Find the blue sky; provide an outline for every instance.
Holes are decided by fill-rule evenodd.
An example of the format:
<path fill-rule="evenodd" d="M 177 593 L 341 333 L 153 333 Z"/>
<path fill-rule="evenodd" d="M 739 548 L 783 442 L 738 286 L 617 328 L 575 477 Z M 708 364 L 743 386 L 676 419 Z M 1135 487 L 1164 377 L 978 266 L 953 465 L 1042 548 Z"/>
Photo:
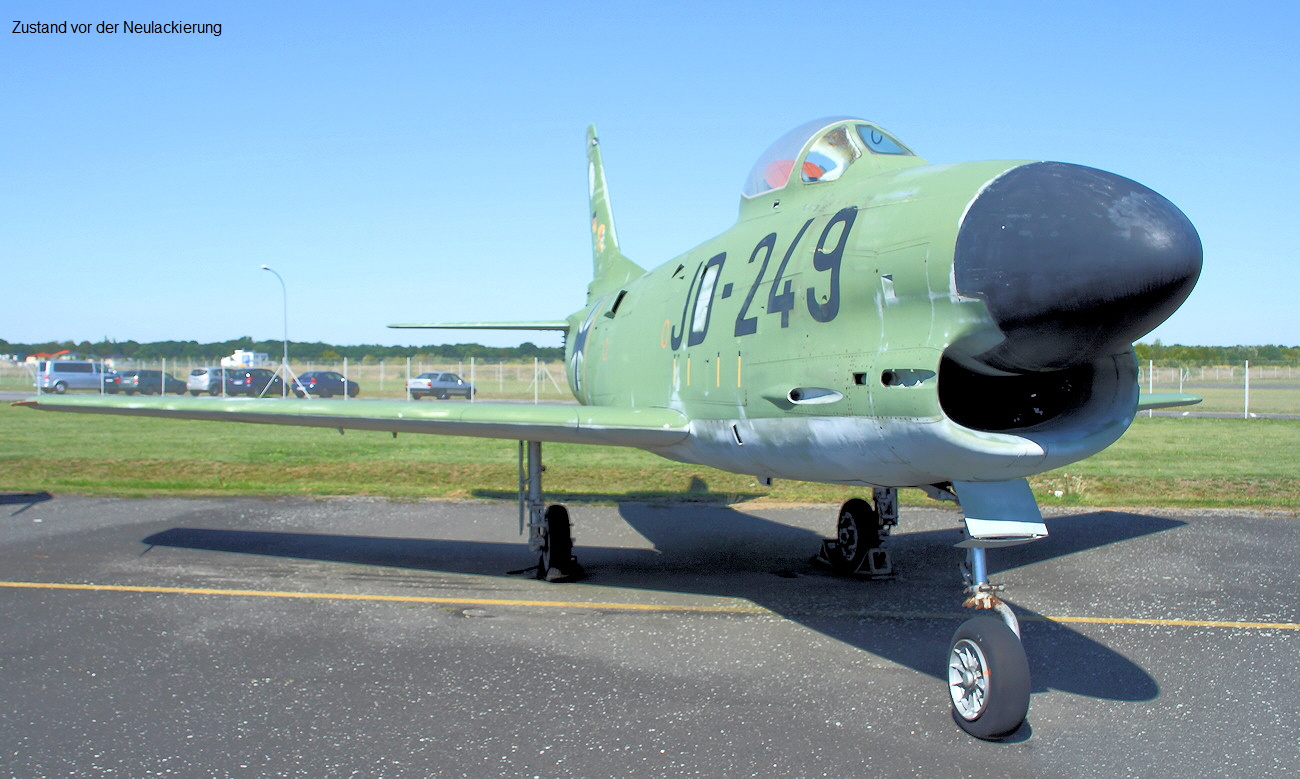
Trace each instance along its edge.
<path fill-rule="evenodd" d="M 1205 271 L 1189 302 L 1152 336 L 1167 343 L 1300 345 L 1298 248 L 1300 241 L 1297 15 L 1284 3 L 853 3 L 848 4 L 664 2 L 650 3 L 188 3 L 184 4 L 11 2 L 9 18 L 26 22 L 217 22 L 221 36 L 106 33 L 5 34 L 0 46 L 0 229 L 4 298 L 0 337 L 12 341 L 279 339 L 282 329 L 280 284 L 258 266 L 272 265 L 288 283 L 290 339 L 342 343 L 520 342 L 519 334 L 388 330 L 393 321 L 557 319 L 581 307 L 590 270 L 583 135 L 588 123 L 598 124 L 623 250 L 645 267 L 659 265 L 731 225 L 749 166 L 772 140 L 809 118 L 848 113 L 877 121 L 932 163 L 985 159 L 1052 159 L 1091 165 L 1138 180 L 1172 199 L 1198 227 L 1205 249 Z"/>

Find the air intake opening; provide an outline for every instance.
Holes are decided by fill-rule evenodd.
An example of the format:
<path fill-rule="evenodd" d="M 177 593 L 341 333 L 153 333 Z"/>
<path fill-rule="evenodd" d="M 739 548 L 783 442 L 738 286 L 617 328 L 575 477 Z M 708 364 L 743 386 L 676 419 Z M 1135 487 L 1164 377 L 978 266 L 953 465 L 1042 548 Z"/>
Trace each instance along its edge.
<path fill-rule="evenodd" d="M 945 357 L 940 366 L 939 400 L 945 414 L 960 425 L 976 430 L 999 432 L 1043 425 L 1084 406 L 1091 397 L 1095 369 L 1091 364 L 1059 371 L 1001 376 L 991 376 L 977 373 Z"/>

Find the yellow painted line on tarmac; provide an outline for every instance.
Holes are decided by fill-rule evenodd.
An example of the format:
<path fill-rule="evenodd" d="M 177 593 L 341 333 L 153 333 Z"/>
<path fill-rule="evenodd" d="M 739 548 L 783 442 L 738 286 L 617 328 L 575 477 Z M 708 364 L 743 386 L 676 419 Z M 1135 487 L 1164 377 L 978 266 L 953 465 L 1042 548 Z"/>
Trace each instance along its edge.
<path fill-rule="evenodd" d="M 778 612 L 755 605 L 684 605 L 605 602 L 472 598 L 355 594 L 179 587 L 0 581 L 0 588 L 22 589 L 202 595 L 348 601 L 359 601 L 474 606 L 502 606 L 607 610 L 671 613 L 700 613 L 780 616 Z M 1300 630 L 1300 623 L 1140 618 L 1019 615 L 1020 621 L 1071 624 L 1132 625 L 1164 627 L 1196 627 L 1253 630 Z M 902 619 L 960 619 L 970 616 L 971 612 L 936 613 L 873 611 L 847 611 L 838 615 Z"/>
<path fill-rule="evenodd" d="M 750 614 L 772 614 L 770 610 L 755 606 L 720 606 L 645 604 L 601 602 L 465 598 L 277 591 L 150 586 L 55 583 L 32 582 L 0 582 L 0 587 L 18 589 L 64 590 L 255 597 L 350 601 L 392 602 L 449 605 L 538 607 L 547 608 L 568 608 L 663 612 Z"/>

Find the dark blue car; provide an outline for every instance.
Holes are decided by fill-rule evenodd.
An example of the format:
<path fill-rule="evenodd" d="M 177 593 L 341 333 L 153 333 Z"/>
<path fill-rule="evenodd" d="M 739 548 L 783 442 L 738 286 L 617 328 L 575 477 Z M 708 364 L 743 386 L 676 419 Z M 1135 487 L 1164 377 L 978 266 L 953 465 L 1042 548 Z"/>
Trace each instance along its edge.
<path fill-rule="evenodd" d="M 337 395 L 345 395 L 349 397 L 356 397 L 359 392 L 359 386 L 357 382 L 345 379 L 340 373 L 333 371 L 312 371 L 300 375 L 293 386 L 295 395 L 301 398 L 308 394 L 313 397 L 328 398 Z"/>

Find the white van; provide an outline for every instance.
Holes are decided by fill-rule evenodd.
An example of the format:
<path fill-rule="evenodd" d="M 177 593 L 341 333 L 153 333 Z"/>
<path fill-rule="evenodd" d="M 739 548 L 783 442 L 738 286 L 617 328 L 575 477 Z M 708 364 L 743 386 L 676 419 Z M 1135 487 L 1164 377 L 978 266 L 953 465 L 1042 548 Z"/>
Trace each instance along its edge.
<path fill-rule="evenodd" d="M 102 371 L 99 363 L 82 360 L 48 360 L 37 363 L 36 386 L 40 391 L 62 394 L 70 390 L 92 390 L 98 392 L 117 393 L 119 386 L 119 377 L 115 371 Z"/>

